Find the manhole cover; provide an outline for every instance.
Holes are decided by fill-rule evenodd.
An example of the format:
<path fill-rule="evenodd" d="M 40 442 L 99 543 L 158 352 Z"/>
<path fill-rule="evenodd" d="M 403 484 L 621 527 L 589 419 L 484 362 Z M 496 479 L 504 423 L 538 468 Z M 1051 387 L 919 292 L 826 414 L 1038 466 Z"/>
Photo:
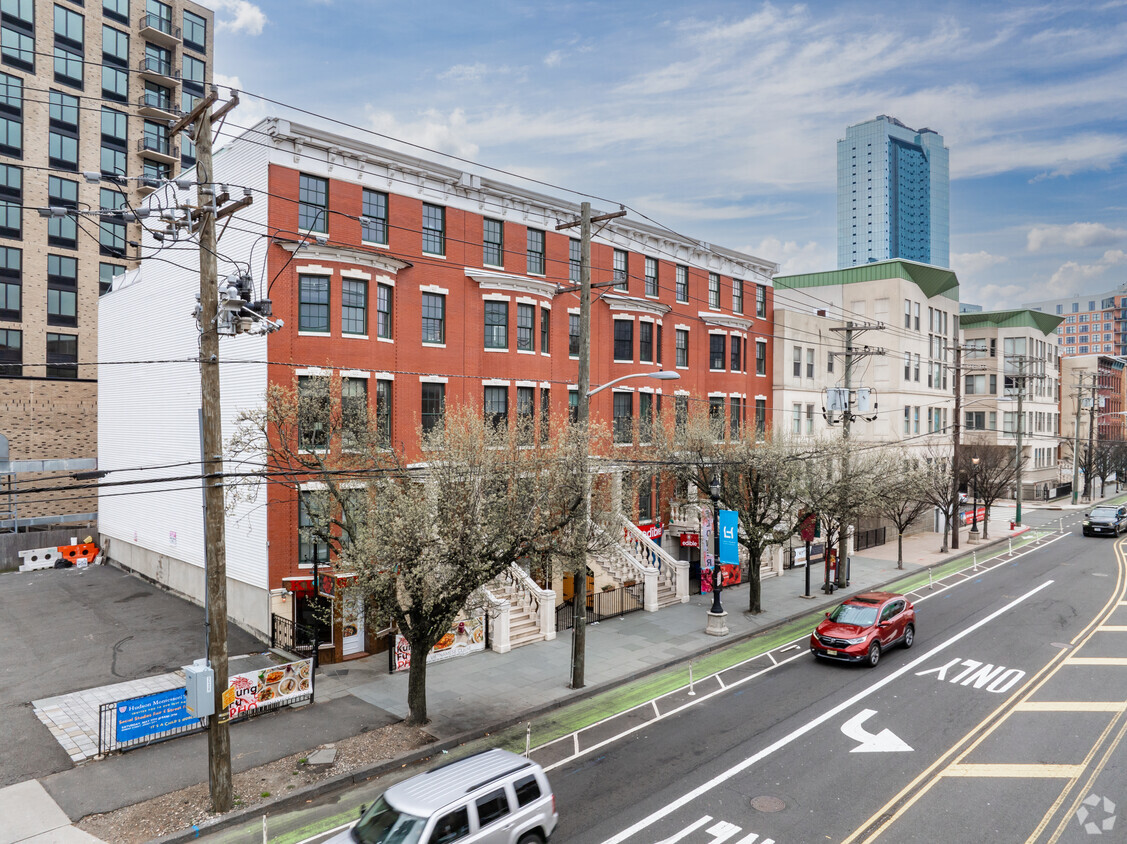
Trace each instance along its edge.
<path fill-rule="evenodd" d="M 781 799 L 771 796 L 759 796 L 751 800 L 751 807 L 759 811 L 768 813 L 780 811 L 785 808 L 785 804 Z"/>

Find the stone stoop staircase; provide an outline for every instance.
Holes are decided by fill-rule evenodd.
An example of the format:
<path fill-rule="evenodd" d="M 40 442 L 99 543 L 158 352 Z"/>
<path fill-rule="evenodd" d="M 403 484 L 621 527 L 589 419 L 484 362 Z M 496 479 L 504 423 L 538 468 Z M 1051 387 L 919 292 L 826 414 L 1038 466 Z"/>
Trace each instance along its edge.
<path fill-rule="evenodd" d="M 503 602 L 508 604 L 509 622 L 509 647 L 516 647 L 551 638 L 541 627 L 542 602 L 547 601 L 552 607 L 551 619 L 554 626 L 554 592 L 539 589 L 522 569 L 514 571 L 515 566 L 499 575 L 484 588 L 498 605 Z"/>
<path fill-rule="evenodd" d="M 657 608 L 662 608 L 674 604 L 688 602 L 688 563 L 676 559 L 646 536 L 628 519 L 621 517 L 621 523 L 623 527 L 623 541 L 621 546 L 626 555 L 634 559 L 639 566 L 657 569 L 656 587 Z"/>

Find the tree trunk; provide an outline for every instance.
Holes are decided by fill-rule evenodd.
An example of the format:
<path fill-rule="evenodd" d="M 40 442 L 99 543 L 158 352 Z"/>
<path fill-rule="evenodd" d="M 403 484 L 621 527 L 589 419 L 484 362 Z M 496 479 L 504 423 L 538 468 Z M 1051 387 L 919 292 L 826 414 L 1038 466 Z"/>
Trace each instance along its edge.
<path fill-rule="evenodd" d="M 431 648 L 422 642 L 410 641 L 411 659 L 408 682 L 408 697 L 409 713 L 406 723 L 411 726 L 421 726 L 428 723 L 426 693 L 426 682 L 427 656 Z"/>
<path fill-rule="evenodd" d="M 989 505 L 984 505 L 984 516 L 982 522 L 982 539 L 985 540 L 989 538 L 988 533 L 988 526 L 991 509 Z"/>
<path fill-rule="evenodd" d="M 903 531 L 898 529 L 898 569 L 903 569 Z"/>
<path fill-rule="evenodd" d="M 748 574 L 749 596 L 748 611 L 755 614 L 762 613 L 761 600 L 761 578 L 760 574 L 761 550 L 758 546 L 748 547 L 749 555 L 749 570 Z M 809 559 L 806 564 L 809 565 Z"/>

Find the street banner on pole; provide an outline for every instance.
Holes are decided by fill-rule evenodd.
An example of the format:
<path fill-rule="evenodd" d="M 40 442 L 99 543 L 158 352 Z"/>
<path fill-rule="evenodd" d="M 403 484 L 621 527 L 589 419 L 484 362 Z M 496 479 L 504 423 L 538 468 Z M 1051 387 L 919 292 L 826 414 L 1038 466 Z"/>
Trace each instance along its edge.
<path fill-rule="evenodd" d="M 738 565 L 738 515 L 736 511 L 722 510 L 719 513 L 719 525 L 720 531 L 719 548 L 720 564 L 725 565 Z"/>

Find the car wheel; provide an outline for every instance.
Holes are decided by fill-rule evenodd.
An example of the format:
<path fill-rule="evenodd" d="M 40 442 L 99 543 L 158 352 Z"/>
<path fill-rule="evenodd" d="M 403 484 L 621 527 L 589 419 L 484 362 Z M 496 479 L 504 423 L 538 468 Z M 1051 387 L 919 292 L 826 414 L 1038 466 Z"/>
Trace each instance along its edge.
<path fill-rule="evenodd" d="M 914 643 L 914 625 L 910 624 L 905 629 L 905 631 L 902 642 L 905 649 L 911 648 Z"/>
<path fill-rule="evenodd" d="M 881 645 L 877 642 L 873 642 L 870 647 L 867 656 L 867 662 L 869 667 L 875 667 L 879 662 L 881 655 Z"/>
<path fill-rule="evenodd" d="M 535 832 L 530 832 L 520 838 L 518 844 L 543 844 L 543 840 L 539 834 Z"/>

